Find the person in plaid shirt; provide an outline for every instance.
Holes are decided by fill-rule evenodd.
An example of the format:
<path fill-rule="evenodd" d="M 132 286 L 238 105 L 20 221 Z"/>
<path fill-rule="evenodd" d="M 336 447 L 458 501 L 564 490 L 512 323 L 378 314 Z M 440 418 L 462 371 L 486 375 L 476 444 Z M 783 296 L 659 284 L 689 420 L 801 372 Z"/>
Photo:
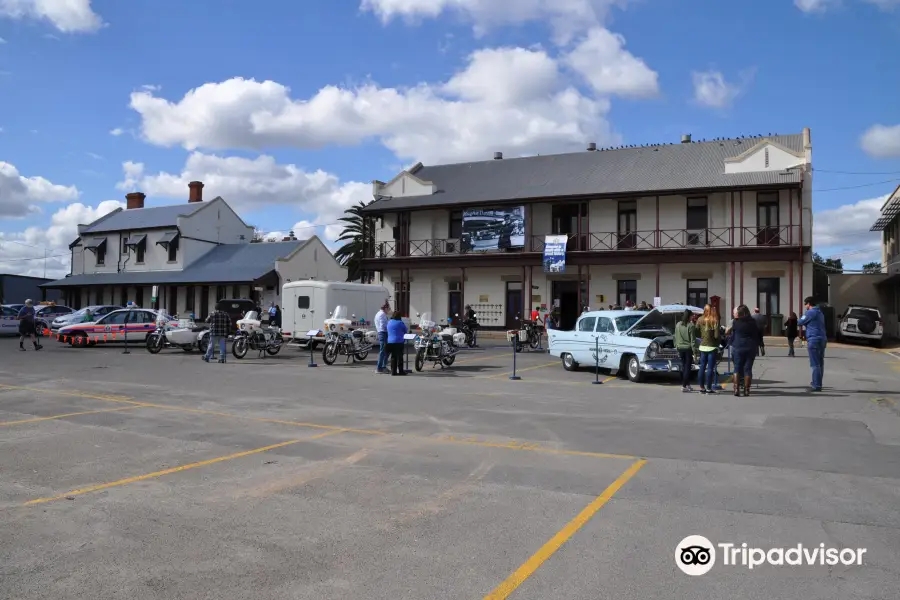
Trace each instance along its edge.
<path fill-rule="evenodd" d="M 226 363 L 226 340 L 231 331 L 232 324 L 231 317 L 225 312 L 217 308 L 206 320 L 210 327 L 210 341 L 207 352 L 203 357 L 204 362 L 208 362 L 215 357 L 215 348 L 217 341 L 220 348 L 220 355 L 218 363 Z"/>

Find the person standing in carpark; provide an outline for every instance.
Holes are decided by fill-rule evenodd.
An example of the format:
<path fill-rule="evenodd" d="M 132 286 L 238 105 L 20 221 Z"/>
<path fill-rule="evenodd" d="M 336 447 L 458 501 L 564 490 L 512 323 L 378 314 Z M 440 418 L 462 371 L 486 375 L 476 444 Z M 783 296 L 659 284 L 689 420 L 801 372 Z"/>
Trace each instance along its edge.
<path fill-rule="evenodd" d="M 719 321 L 717 312 L 715 308 L 708 304 L 704 308 L 703 316 L 698 321 L 699 336 L 701 341 L 699 346 L 700 358 L 698 380 L 702 394 L 715 394 L 713 387 L 715 383 L 717 354 L 720 342 L 719 335 Z"/>
<path fill-rule="evenodd" d="M 229 314 L 220 309 L 217 304 L 215 309 L 205 321 L 210 325 L 210 339 L 208 348 L 206 354 L 202 357 L 205 362 L 210 362 L 211 359 L 215 358 L 215 347 L 218 342 L 220 352 L 219 363 L 226 363 L 226 342 L 232 326 L 232 322 Z"/>
<path fill-rule="evenodd" d="M 791 311 L 789 317 L 786 322 L 784 327 L 789 349 L 788 352 L 788 356 L 791 357 L 795 356 L 795 349 L 794 344 L 799 332 L 798 317 L 795 312 Z"/>
<path fill-rule="evenodd" d="M 389 319 L 387 314 L 390 309 L 389 302 L 385 301 L 375 316 L 374 321 L 379 347 L 379 353 L 376 368 L 376 373 L 383 374 L 388 372 L 387 366 L 389 357 L 388 348 L 388 323 Z"/>
<path fill-rule="evenodd" d="M 811 370 L 811 376 L 812 380 L 809 389 L 810 393 L 822 391 L 824 368 L 825 352 L 827 340 L 824 314 L 818 307 L 814 297 L 810 296 L 804 300 L 806 314 L 797 321 L 804 327 Z"/>
<path fill-rule="evenodd" d="M 759 334 L 758 349 L 758 355 L 765 356 L 765 349 L 764 336 L 767 320 L 767 316 L 760 313 L 760 310 L 757 306 L 754 310 L 752 317 L 757 326 Z"/>
<path fill-rule="evenodd" d="M 405 342 L 404 335 L 409 331 L 406 325 L 403 321 L 400 311 L 394 311 L 392 317 L 387 326 L 388 336 L 387 340 L 390 353 L 391 375 L 407 375 L 403 365 L 403 350 Z"/>
<path fill-rule="evenodd" d="M 93 322 L 94 318 L 92 313 L 90 309 L 85 309 L 85 311 L 84 315 L 82 319 L 82 323 L 88 323 Z"/>
<path fill-rule="evenodd" d="M 282 317 L 280 308 L 276 303 L 274 306 L 274 316 L 270 318 L 270 326 L 277 328 L 281 328 L 281 317 Z"/>
<path fill-rule="evenodd" d="M 19 321 L 19 336 L 20 334 L 19 347 L 20 351 L 25 351 L 24 342 L 26 337 L 30 337 L 35 351 L 42 349 L 42 345 L 38 344 L 36 337 L 35 310 L 31 299 L 27 299 L 24 306 L 20 309 L 17 317 Z"/>
<path fill-rule="evenodd" d="M 755 321 L 751 316 L 748 307 L 742 304 L 735 311 L 737 316 L 725 335 L 732 335 L 731 348 L 731 354 L 734 365 L 734 396 L 741 396 L 741 386 L 743 385 L 744 395 L 749 397 L 752 383 L 752 368 L 758 349 L 760 334 Z"/>
<path fill-rule="evenodd" d="M 692 373 L 693 357 L 698 348 L 697 338 L 698 334 L 697 327 L 692 321 L 693 314 L 691 310 L 686 309 L 681 320 L 676 324 L 674 338 L 675 346 L 681 358 L 682 380 L 682 392 L 692 392 L 693 389 L 690 384 L 690 380 Z"/>

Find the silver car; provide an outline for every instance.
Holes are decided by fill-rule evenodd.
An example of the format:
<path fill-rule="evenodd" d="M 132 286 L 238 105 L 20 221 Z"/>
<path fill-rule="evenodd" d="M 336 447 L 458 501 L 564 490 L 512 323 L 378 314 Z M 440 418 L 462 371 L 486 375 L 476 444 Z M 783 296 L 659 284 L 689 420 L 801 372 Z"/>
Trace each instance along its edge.
<path fill-rule="evenodd" d="M 45 330 L 49 330 L 54 320 L 59 317 L 69 315 L 74 312 L 74 309 L 65 306 L 53 304 L 41 304 L 35 306 L 35 318 L 36 332 L 38 336 L 43 335 Z"/>
<path fill-rule="evenodd" d="M 92 318 L 91 320 L 95 321 L 115 310 L 120 310 L 122 306 L 106 305 L 93 305 L 81 309 L 74 312 L 56 317 L 50 325 L 51 332 L 55 334 L 63 327 L 77 323 L 83 322 L 88 311 L 90 311 Z"/>

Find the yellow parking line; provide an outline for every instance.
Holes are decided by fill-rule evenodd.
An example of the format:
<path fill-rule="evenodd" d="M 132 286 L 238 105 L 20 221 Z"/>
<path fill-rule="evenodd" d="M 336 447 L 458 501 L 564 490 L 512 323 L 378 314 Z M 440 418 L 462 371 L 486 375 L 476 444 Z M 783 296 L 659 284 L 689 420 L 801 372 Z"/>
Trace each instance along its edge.
<path fill-rule="evenodd" d="M 371 435 L 386 435 L 385 432 L 367 429 L 348 428 L 312 423 L 239 415 L 215 411 L 136 401 L 123 396 L 108 396 L 88 394 L 79 392 L 53 390 L 0 384 L 0 389 L 21 390 L 39 393 L 60 395 L 101 400 L 106 402 L 125 403 L 133 406 L 192 413 L 269 423 L 282 424 L 294 426 Z"/>
<path fill-rule="evenodd" d="M 573 519 L 558 532 L 532 556 L 490 593 L 483 600 L 504 600 L 530 576 L 600 510 L 613 496 L 620 489 L 646 464 L 646 460 L 640 459 L 635 462 L 595 499 Z"/>
<path fill-rule="evenodd" d="M 321 433 L 307 438 L 292 440 L 255 449 L 184 465 L 116 481 L 87 487 L 74 490 L 55 496 L 40 498 L 26 502 L 26 506 L 49 502 L 112 488 L 188 470 L 252 455 L 302 442 L 316 440 L 331 435 L 341 433 L 345 430 L 336 430 Z"/>
<path fill-rule="evenodd" d="M 455 364 L 477 362 L 486 360 L 499 358 L 505 355 L 501 353 L 496 354 L 488 355 L 470 359 L 464 359 L 459 361 L 455 361 L 454 365 Z"/>
<path fill-rule="evenodd" d="M 634 460 L 636 457 L 632 455 L 612 454 L 586 451 L 564 450 L 545 447 L 537 443 L 529 442 L 510 441 L 505 443 L 484 441 L 476 438 L 460 438 L 453 436 L 445 436 L 447 437 L 429 438 L 421 438 L 433 442 L 472 445 L 482 447 L 530 451 L 563 455 L 576 456 L 583 456 L 597 458 L 620 459 Z M 414 438 L 417 436 L 409 436 Z"/>
<path fill-rule="evenodd" d="M 548 367 L 559 364 L 559 360 L 538 365 L 519 369 L 516 369 L 516 373 L 524 372 Z M 498 378 L 511 376 L 514 373 L 510 372 L 505 372 L 507 373 L 503 373 L 486 376 L 480 376 L 475 378 L 486 378 L 484 379 Z"/>
<path fill-rule="evenodd" d="M 86 411 L 69 413 L 46 417 L 33 418 L 14 421 L 0 422 L 0 426 L 7 426 L 53 420 L 74 416 L 112 412 L 129 410 L 133 410 L 141 407 L 135 406 L 124 407 Z"/>
<path fill-rule="evenodd" d="M 606 378 L 601 382 L 604 383 L 604 384 L 611 381 L 615 380 L 619 378 L 618 375 L 614 375 Z"/>

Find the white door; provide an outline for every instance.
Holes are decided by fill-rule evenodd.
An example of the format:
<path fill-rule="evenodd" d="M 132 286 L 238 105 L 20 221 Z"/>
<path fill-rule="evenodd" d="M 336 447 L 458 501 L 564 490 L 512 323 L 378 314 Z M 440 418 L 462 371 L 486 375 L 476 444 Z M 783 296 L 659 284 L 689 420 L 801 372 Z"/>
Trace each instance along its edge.
<path fill-rule="evenodd" d="M 293 303 L 291 308 L 294 318 L 292 325 L 291 334 L 295 337 L 302 337 L 309 331 L 314 328 L 318 329 L 319 325 L 313 322 L 312 313 L 314 288 L 296 288 L 291 291 L 293 296 L 290 301 Z"/>
<path fill-rule="evenodd" d="M 2 314 L 0 314 L 0 334 L 5 335 L 14 335 L 18 333 L 18 327 L 19 323 L 17 317 L 17 311 L 7 307 L 0 307 L 2 310 Z"/>
<path fill-rule="evenodd" d="M 593 364 L 593 351 L 595 347 L 595 336 L 594 331 L 597 318 L 593 316 L 581 317 L 577 323 L 574 335 L 576 342 L 574 352 L 576 362 L 586 366 Z"/>

